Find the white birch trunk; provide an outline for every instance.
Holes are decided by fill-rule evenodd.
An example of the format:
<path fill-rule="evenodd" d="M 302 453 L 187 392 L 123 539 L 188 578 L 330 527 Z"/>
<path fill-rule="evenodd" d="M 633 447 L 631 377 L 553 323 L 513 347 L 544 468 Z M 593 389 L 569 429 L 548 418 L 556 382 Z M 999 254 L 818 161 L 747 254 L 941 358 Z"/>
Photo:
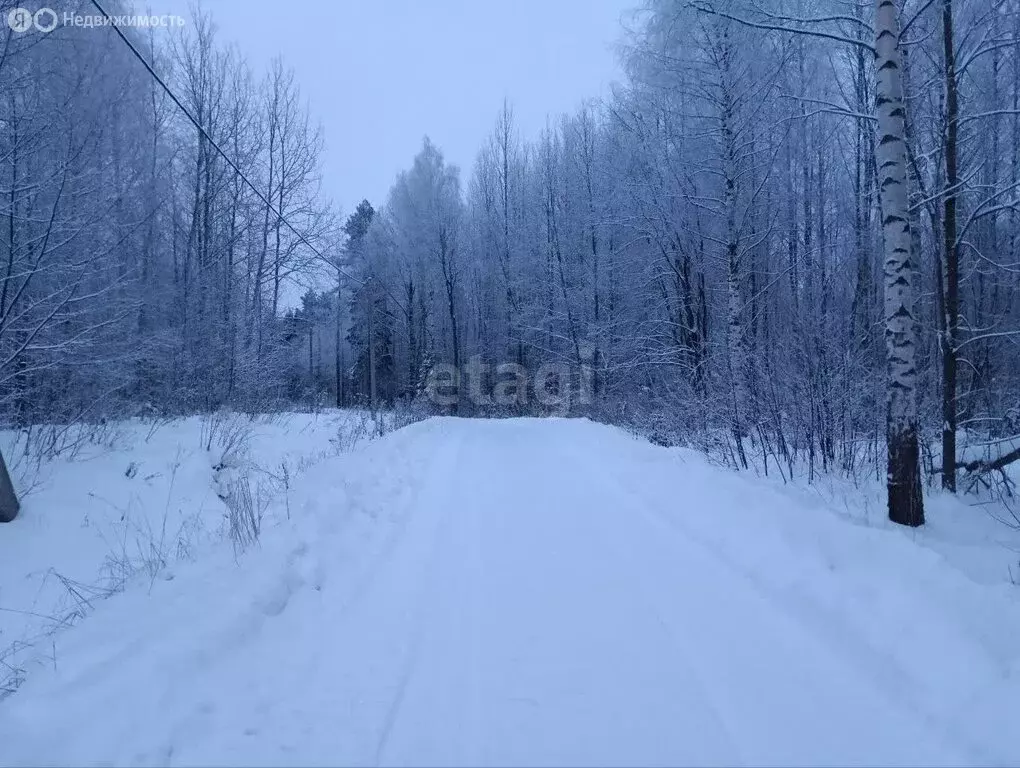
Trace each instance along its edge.
<path fill-rule="evenodd" d="M 731 63 L 732 50 L 727 25 L 722 26 L 723 35 L 721 68 L 722 104 L 721 122 L 724 186 L 723 196 L 726 220 L 727 304 L 727 354 L 732 395 L 732 428 L 738 460 L 745 469 L 747 465 L 743 442 L 748 404 L 747 384 L 745 377 L 747 355 L 742 315 L 743 305 L 741 294 L 742 264 L 737 219 L 737 138 L 734 127 L 735 119 Z"/>
<path fill-rule="evenodd" d="M 876 115 L 878 126 L 877 155 L 884 248 L 885 332 L 887 358 L 887 393 L 888 503 L 890 520 L 915 527 L 924 523 L 919 469 L 916 356 L 916 322 L 914 316 L 915 267 L 913 259 L 908 200 L 905 130 L 905 109 L 897 5 L 893 0 L 877 0 L 875 25 L 876 37 Z"/>

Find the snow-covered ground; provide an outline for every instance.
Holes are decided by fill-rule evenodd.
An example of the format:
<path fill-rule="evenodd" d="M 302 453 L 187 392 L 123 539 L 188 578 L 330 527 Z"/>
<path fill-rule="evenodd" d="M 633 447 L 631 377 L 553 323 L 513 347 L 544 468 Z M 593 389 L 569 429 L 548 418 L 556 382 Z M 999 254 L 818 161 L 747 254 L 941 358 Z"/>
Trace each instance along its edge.
<path fill-rule="evenodd" d="M 255 507 L 265 512 L 267 526 L 287 515 L 289 490 L 306 467 L 352 448 L 372 431 L 367 413 L 333 411 L 316 414 L 295 413 L 253 418 L 227 413 L 162 422 L 136 420 L 86 428 L 35 428 L 28 439 L 24 433 L 0 432 L 0 444 L 23 498 L 22 512 L 16 522 L 0 527 L 0 695 L 19 682 L 43 654 L 52 656 L 58 647 L 51 631 L 90 613 L 97 600 L 131 582 L 171 577 L 178 563 L 192 561 L 222 541 L 228 528 L 228 507 L 224 502 L 240 480 L 250 489 Z"/>
<path fill-rule="evenodd" d="M 832 482 L 806 487 L 726 471 L 691 452 L 662 448 L 586 420 L 427 420 L 337 455 L 330 441 L 347 416 L 335 414 L 262 424 L 244 462 L 228 467 L 199 441 L 200 423 L 168 424 L 145 443 L 141 426 L 131 447 L 97 450 L 96 459 L 52 466 L 52 483 L 29 497 L 22 518 L 0 529 L 0 607 L 30 594 L 18 582 L 38 583 L 49 567 L 91 584 L 123 526 L 117 510 L 145 508 L 150 525 L 166 516 L 175 533 L 197 514 L 209 536 L 149 576 L 143 571 L 71 628 L 49 636 L 17 693 L 0 702 L 0 762 L 7 764 L 556 764 L 1018 764 L 1016 708 L 1020 690 L 1020 588 L 1009 581 L 1020 540 L 979 508 L 937 495 L 929 503 L 930 525 L 915 533 L 887 526 L 877 495 Z M 218 494 L 240 474 L 273 471 L 288 462 L 287 486 L 267 485 L 267 520 L 260 543 L 241 554 L 214 536 L 226 509 Z M 24 615 L 0 612 L 3 630 L 27 628 Z M 174 447 L 190 440 L 196 453 L 181 456 Z"/>

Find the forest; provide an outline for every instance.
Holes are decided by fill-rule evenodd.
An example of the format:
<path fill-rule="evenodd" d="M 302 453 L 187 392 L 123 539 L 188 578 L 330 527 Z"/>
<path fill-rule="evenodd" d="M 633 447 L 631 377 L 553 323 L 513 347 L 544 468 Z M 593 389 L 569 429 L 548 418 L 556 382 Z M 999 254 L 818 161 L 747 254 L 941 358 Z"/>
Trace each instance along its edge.
<path fill-rule="evenodd" d="M 910 525 L 923 523 L 922 488 L 1012 490 L 1002 467 L 1020 457 L 1013 444 L 1020 431 L 1020 6 L 1019 0 L 650 0 L 625 17 L 619 48 L 625 75 L 607 99 L 582 101 L 573 113 L 550 117 L 539 136 L 523 135 L 508 99 L 469 168 L 457 168 L 428 137 L 384 198 L 341 212 L 322 192 L 323 139 L 291 69 L 278 59 L 263 73 L 219 39 L 213 17 L 199 12 L 178 30 L 123 30 L 152 73 L 112 27 L 62 25 L 46 33 L 5 28 L 0 69 L 0 419 L 8 427 L 234 409 L 252 414 L 293 407 L 362 406 L 484 416 L 565 413 L 623 425 L 664 444 L 700 448 L 736 467 L 812 478 L 822 472 L 887 479 L 891 519 Z M 59 15 L 79 7 L 63 0 L 51 4 Z"/>

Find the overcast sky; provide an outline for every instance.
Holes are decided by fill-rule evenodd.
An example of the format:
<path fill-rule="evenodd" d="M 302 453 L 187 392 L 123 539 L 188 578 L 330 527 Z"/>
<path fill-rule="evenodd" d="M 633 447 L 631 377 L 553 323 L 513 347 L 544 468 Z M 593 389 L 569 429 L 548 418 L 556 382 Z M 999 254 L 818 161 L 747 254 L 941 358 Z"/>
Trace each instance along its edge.
<path fill-rule="evenodd" d="M 203 0 L 203 7 L 215 17 L 223 40 L 235 42 L 258 71 L 277 53 L 292 67 L 313 115 L 322 124 L 326 146 L 324 189 L 348 214 L 363 196 L 375 204 L 382 203 L 397 172 L 409 166 L 426 134 L 445 151 L 448 160 L 460 165 L 465 182 L 476 153 L 494 123 L 505 96 L 511 101 L 524 136 L 536 136 L 548 116 L 572 110 L 584 98 L 602 95 L 620 74 L 613 47 L 619 36 L 621 14 L 638 0 L 308 0 L 304 2 L 252 0 Z M 187 14 L 188 0 L 148 0 L 144 4 L 154 12 Z"/>

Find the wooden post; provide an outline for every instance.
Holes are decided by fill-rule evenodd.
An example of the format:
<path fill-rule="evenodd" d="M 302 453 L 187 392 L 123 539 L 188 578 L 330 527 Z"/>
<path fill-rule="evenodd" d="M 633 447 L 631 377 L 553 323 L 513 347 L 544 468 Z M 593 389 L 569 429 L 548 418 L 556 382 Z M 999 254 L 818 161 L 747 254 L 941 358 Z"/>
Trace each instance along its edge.
<path fill-rule="evenodd" d="M 11 522 L 16 518 L 19 511 L 20 505 L 12 482 L 9 475 L 2 453 L 0 453 L 0 522 Z"/>

